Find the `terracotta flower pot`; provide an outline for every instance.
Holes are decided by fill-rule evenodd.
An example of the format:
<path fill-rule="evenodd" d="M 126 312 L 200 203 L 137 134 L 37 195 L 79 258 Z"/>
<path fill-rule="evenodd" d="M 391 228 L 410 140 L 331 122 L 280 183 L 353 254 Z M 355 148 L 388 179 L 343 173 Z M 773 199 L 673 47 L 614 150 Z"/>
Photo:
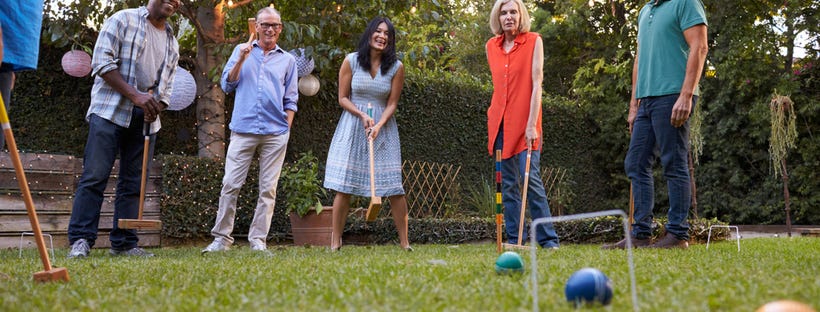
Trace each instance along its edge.
<path fill-rule="evenodd" d="M 330 246 L 332 230 L 332 216 L 333 206 L 325 206 L 320 214 L 316 214 L 312 212 L 302 217 L 295 213 L 290 213 L 291 231 L 295 245 Z"/>

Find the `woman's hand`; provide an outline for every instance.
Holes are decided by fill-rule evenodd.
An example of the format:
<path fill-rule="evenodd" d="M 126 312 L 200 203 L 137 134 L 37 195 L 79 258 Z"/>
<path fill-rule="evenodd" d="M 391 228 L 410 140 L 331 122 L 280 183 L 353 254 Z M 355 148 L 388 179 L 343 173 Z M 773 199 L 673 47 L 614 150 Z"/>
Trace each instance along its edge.
<path fill-rule="evenodd" d="M 377 123 L 370 128 L 369 135 L 370 133 L 369 137 L 370 139 L 375 140 L 379 133 L 381 128 L 381 124 Z"/>
<path fill-rule="evenodd" d="M 534 127 L 528 127 L 527 126 L 525 135 L 528 147 L 528 148 L 532 148 L 532 147 L 538 138 L 538 133 L 536 128 Z"/>

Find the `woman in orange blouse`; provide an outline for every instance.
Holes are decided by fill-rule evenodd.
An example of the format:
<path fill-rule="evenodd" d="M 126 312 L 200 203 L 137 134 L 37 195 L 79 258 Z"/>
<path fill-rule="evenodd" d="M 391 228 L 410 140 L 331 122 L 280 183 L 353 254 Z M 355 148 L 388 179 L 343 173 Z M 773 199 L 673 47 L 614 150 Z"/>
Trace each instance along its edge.
<path fill-rule="evenodd" d="M 523 183 L 528 148 L 532 150 L 527 198 L 527 206 L 533 219 L 551 216 L 544 187 L 540 175 L 540 153 L 542 144 L 541 107 L 544 53 L 542 40 L 539 34 L 530 31 L 530 17 L 522 0 L 496 0 L 490 15 L 490 27 L 495 36 L 488 40 L 485 47 L 494 89 L 491 104 L 488 110 L 488 150 L 491 156 L 499 148 L 502 152 L 501 172 L 502 178 L 502 197 L 508 243 L 516 244 L 518 240 L 518 229 L 521 205 L 521 194 L 520 187 Z M 536 237 L 539 245 L 545 248 L 558 248 L 559 242 L 552 223 L 542 224 L 537 230 Z M 522 243 L 527 240 L 527 231 L 523 231 Z"/>

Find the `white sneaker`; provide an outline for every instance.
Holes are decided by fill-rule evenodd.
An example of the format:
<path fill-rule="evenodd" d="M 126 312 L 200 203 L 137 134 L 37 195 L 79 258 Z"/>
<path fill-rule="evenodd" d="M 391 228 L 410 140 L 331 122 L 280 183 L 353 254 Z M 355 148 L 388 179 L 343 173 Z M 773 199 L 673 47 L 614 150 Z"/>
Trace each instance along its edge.
<path fill-rule="evenodd" d="M 250 243 L 250 247 L 252 251 L 265 251 L 267 250 L 266 245 L 265 243 L 257 241 L 251 241 Z"/>
<path fill-rule="evenodd" d="M 90 252 L 90 246 L 86 239 L 79 239 L 73 243 L 69 252 L 68 258 L 84 258 L 88 256 Z"/>
<path fill-rule="evenodd" d="M 220 240 L 215 240 L 200 252 L 203 254 L 211 252 L 216 252 L 227 251 L 231 248 L 227 245 L 223 244 Z"/>

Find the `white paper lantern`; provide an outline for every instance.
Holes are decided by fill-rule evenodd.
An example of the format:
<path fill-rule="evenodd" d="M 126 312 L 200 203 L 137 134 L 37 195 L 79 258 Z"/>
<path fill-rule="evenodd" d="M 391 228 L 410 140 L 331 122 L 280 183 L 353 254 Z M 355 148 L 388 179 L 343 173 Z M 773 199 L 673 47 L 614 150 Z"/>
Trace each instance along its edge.
<path fill-rule="evenodd" d="M 320 80 L 313 75 L 309 74 L 299 79 L 298 84 L 298 90 L 303 94 L 307 96 L 312 96 L 316 95 L 320 88 Z"/>
<path fill-rule="evenodd" d="M 313 59 L 305 57 L 305 53 L 304 48 L 299 48 L 290 51 L 290 53 L 296 58 L 297 66 L 298 77 L 300 78 L 312 73 L 315 67 L 315 63 Z"/>
<path fill-rule="evenodd" d="M 196 83 L 194 77 L 186 70 L 181 67 L 177 67 L 173 83 L 168 110 L 177 111 L 187 108 L 194 100 L 196 95 L 197 89 Z"/>
<path fill-rule="evenodd" d="M 88 75 L 91 71 L 91 58 L 89 54 L 81 50 L 71 50 L 64 54 L 61 60 L 61 64 L 64 71 L 69 75 L 75 77 L 83 77 Z"/>

